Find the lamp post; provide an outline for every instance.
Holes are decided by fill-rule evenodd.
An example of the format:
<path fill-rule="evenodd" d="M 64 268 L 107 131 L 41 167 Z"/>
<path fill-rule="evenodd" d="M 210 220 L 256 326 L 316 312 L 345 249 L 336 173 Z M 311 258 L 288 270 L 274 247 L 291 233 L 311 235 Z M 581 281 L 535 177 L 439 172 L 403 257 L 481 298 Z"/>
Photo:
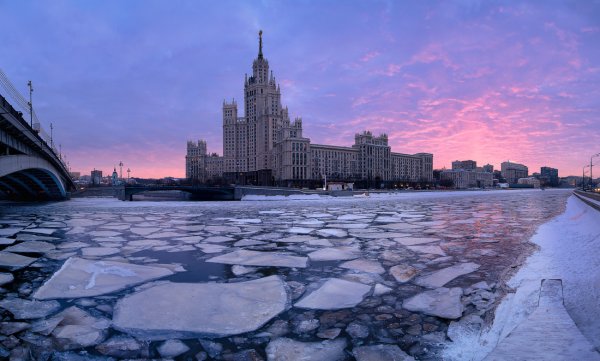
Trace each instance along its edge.
<path fill-rule="evenodd" d="M 587 168 L 591 166 L 589 165 L 585 165 L 584 167 L 583 165 L 582 172 L 582 190 L 585 191 L 585 168 Z"/>
<path fill-rule="evenodd" d="M 30 125 L 32 129 L 33 127 L 33 109 L 32 98 L 33 88 L 31 80 L 29 80 L 27 86 L 28 84 L 29 90 L 29 104 L 28 102 L 30 113 Z"/>
<path fill-rule="evenodd" d="M 594 189 L 593 186 L 593 165 L 592 161 L 594 157 L 599 157 L 600 155 L 600 153 L 599 153 L 592 155 L 590 158 L 590 186 L 592 190 Z"/>

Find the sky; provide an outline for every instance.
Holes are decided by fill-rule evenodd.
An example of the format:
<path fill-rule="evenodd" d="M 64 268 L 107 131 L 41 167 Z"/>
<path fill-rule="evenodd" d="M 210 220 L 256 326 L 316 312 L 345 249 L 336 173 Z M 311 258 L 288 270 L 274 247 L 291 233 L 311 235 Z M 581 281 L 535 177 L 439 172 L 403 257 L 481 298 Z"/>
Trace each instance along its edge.
<path fill-rule="evenodd" d="M 572 1 L 331 1 L 224 1 L 142 0 L 66 1 L 0 0 L 0 68 L 24 96 L 28 96 L 27 80 L 34 82 L 34 110 L 47 130 L 52 122 L 54 142 L 60 144 L 72 170 L 88 174 L 93 168 L 109 172 L 122 161 L 133 177 L 185 177 L 186 141 L 206 139 L 210 151 L 222 154 L 222 101 L 234 98 L 242 105 L 244 73 L 249 73 L 258 51 L 258 30 L 263 30 L 263 51 L 281 87 L 283 104 L 289 107 L 290 117 L 303 117 L 304 134 L 317 144 L 352 146 L 356 132 L 387 133 L 393 152 L 408 153 L 428 152 L 434 154 L 434 168 L 450 167 L 453 160 L 474 159 L 481 165 L 489 163 L 497 168 L 506 160 L 526 164 L 532 174 L 542 166 L 558 167 L 560 176 L 581 175 L 592 154 L 600 153 L 600 0 Z"/>

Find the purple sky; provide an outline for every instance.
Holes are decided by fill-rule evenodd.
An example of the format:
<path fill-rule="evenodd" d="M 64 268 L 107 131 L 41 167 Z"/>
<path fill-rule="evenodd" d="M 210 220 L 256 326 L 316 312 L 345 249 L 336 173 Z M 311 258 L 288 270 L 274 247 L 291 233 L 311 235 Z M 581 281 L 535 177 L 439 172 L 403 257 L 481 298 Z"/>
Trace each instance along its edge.
<path fill-rule="evenodd" d="M 356 131 L 388 132 L 393 151 L 405 153 L 433 152 L 435 168 L 448 167 L 453 159 L 473 159 L 482 165 L 489 162 L 498 168 L 505 159 L 526 164 L 533 173 L 545 165 L 559 168 L 559 175 L 579 175 L 591 155 L 600 152 L 600 1 L 260 1 L 52 1 L 0 0 L 1 68 L 24 95 L 28 79 L 33 81 L 35 110 L 46 128 L 53 122 L 56 143 L 61 143 L 73 170 L 87 174 L 94 168 L 109 171 L 122 160 L 134 177 L 184 176 L 186 140 L 206 139 L 211 151 L 222 153 L 221 107 L 223 99 L 243 99 L 243 80 L 257 54 L 257 31 L 263 29 L 264 53 L 282 88 L 284 106 L 288 105 L 291 117 L 302 116 L 306 135 L 316 144 L 351 145 Z"/>

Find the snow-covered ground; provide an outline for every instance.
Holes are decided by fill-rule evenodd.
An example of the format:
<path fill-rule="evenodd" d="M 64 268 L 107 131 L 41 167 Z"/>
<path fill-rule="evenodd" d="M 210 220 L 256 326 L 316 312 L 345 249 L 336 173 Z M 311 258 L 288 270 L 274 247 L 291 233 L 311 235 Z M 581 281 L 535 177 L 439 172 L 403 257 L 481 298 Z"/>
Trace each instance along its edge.
<path fill-rule="evenodd" d="M 562 279 L 565 307 L 581 331 L 596 348 L 600 348 L 600 321 L 597 316 L 600 312 L 600 212 L 587 205 L 576 197 L 572 195 L 567 202 L 567 207 L 564 213 L 539 227 L 531 241 L 540 246 L 539 250 L 529 257 L 524 265 L 510 280 L 507 285 L 516 291 L 505 297 L 497 309 L 493 325 L 480 336 L 475 333 L 466 332 L 447 348 L 445 358 L 449 360 L 481 360 L 503 339 L 536 309 L 542 279 Z"/>

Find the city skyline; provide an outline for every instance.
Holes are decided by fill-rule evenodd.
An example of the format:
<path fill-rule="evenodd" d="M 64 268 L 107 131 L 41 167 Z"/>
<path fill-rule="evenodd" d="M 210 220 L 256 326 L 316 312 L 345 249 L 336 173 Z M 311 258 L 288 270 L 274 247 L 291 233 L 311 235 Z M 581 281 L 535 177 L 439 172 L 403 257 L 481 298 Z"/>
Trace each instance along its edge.
<path fill-rule="evenodd" d="M 595 49 L 600 36 L 600 5 L 589 3 L 492 3 L 475 1 L 410 4 L 371 2 L 281 4 L 266 2 L 256 6 L 235 2 L 219 5 L 180 1 L 170 6 L 167 2 L 33 3 L 0 2 L 0 11 L 6 15 L 0 27 L 6 37 L 7 48 L 0 66 L 22 94 L 26 92 L 27 79 L 34 81 L 34 107 L 44 126 L 54 125 L 56 143 L 61 144 L 74 170 L 86 175 L 92 168 L 110 170 L 122 160 L 132 171 L 131 177 L 184 176 L 186 140 L 206 139 L 210 152 L 223 153 L 220 106 L 225 99 L 243 100 L 239 74 L 250 73 L 251 60 L 256 54 L 257 32 L 262 28 L 265 50 L 282 86 L 283 102 L 289 107 L 290 117 L 303 117 L 306 135 L 318 143 L 348 146 L 354 134 L 367 130 L 388 134 L 391 147 L 407 152 L 433 152 L 435 168 L 449 167 L 455 159 L 471 159 L 497 167 L 506 160 L 526 164 L 533 173 L 543 166 L 558 168 L 561 176 L 578 175 L 600 141 L 598 82 L 600 78 L 600 50 Z"/>

